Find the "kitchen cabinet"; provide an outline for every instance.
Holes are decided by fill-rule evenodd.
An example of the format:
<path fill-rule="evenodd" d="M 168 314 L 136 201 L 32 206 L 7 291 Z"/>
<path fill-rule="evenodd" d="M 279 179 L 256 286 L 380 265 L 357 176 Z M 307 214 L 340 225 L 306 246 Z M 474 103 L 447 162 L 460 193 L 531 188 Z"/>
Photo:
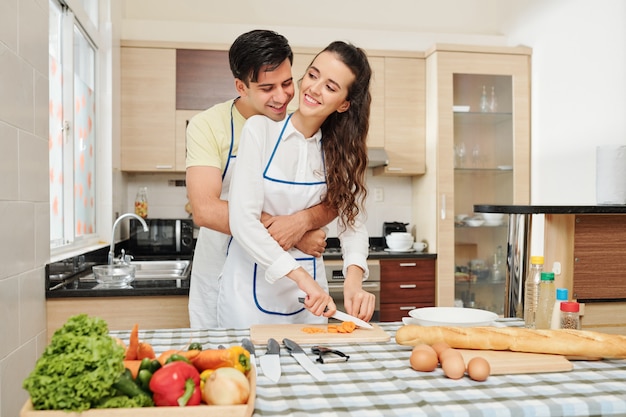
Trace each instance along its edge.
<path fill-rule="evenodd" d="M 176 92 L 176 49 L 166 48 L 121 47 L 121 167 L 122 171 L 152 172 L 163 171 L 167 172 L 176 170 L 175 108 Z"/>
<path fill-rule="evenodd" d="M 381 82 L 379 74 L 375 78 L 375 83 L 372 88 L 372 95 L 376 94 L 377 99 L 373 98 L 372 107 L 373 124 L 370 128 L 371 135 L 378 137 L 380 129 L 376 123 L 380 123 L 380 113 L 383 113 L 384 139 L 383 143 L 389 159 L 389 165 L 374 168 L 374 175 L 387 175 L 412 176 L 424 174 L 426 169 L 425 158 L 425 121 L 426 115 L 425 106 L 425 62 L 423 58 L 386 56 L 384 60 L 384 86 L 377 85 Z M 380 72 L 381 63 L 371 60 L 374 71 Z M 368 146 L 376 146 L 374 140 L 369 140 Z M 381 111 L 380 97 L 383 101 Z M 385 93 L 381 95 L 381 88 Z"/>
<path fill-rule="evenodd" d="M 46 299 L 47 319 L 47 329 L 48 339 L 72 316 L 83 313 L 104 319 L 107 323 L 110 330 L 122 330 L 131 329 L 135 323 L 139 323 L 141 329 L 189 328 L 188 305 L 188 296 L 165 296 L 113 297 L 79 297 Z"/>
<path fill-rule="evenodd" d="M 381 321 L 400 321 L 407 316 L 410 310 L 423 307 L 431 307 L 435 305 L 435 259 L 425 259 L 405 258 L 407 259 L 380 260 L 381 275 L 380 316 Z"/>
<path fill-rule="evenodd" d="M 474 204 L 528 204 L 530 195 L 530 49 L 525 47 L 482 47 L 451 45 L 437 45 L 426 53 L 426 69 L 428 81 L 426 88 L 426 101 L 428 117 L 426 131 L 428 172 L 422 177 L 413 181 L 415 209 L 414 221 L 417 230 L 435 244 L 438 256 L 436 305 L 452 306 L 456 300 L 462 300 L 464 305 L 487 309 L 502 314 L 505 296 L 503 273 L 493 273 L 496 260 L 506 259 L 507 237 L 506 219 L 473 227 L 459 218 L 460 214 L 472 217 Z M 495 105 L 490 107 L 493 92 Z"/>

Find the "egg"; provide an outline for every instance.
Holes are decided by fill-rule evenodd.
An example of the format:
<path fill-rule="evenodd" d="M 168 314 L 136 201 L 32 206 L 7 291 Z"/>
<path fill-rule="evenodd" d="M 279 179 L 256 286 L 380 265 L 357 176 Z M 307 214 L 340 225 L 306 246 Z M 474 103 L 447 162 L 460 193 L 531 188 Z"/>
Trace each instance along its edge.
<path fill-rule="evenodd" d="M 431 346 L 436 352 L 438 356 L 439 357 L 440 357 L 442 352 L 450 347 L 447 343 L 442 341 L 443 342 L 437 342 L 431 345 Z"/>
<path fill-rule="evenodd" d="M 464 360 L 461 354 L 457 350 L 455 354 L 452 349 L 449 349 L 444 352 L 445 355 L 442 361 L 442 368 L 445 376 L 451 379 L 459 379 L 463 377 L 465 373 L 466 369 Z"/>
<path fill-rule="evenodd" d="M 443 350 L 439 356 L 439 360 L 442 365 L 443 365 L 446 360 L 450 357 L 454 357 L 458 358 L 463 359 L 461 353 L 457 350 L 453 348 L 450 348 Z"/>
<path fill-rule="evenodd" d="M 490 374 L 490 366 L 488 361 L 481 357 L 473 357 L 468 363 L 467 367 L 467 371 L 471 379 L 481 382 L 486 380 Z"/>
<path fill-rule="evenodd" d="M 418 345 L 412 350 L 410 358 L 410 364 L 413 369 L 417 371 L 426 372 L 430 372 L 434 370 L 438 365 L 437 354 L 430 346 L 426 345 Z"/>

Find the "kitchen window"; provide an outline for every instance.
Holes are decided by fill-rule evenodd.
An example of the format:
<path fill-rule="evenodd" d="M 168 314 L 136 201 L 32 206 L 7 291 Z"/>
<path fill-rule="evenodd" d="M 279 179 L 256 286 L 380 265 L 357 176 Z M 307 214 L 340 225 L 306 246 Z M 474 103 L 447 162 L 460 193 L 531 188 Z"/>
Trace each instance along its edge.
<path fill-rule="evenodd" d="M 65 1 L 50 0 L 49 33 L 49 145 L 50 235 L 51 250 L 79 245 L 96 237 L 96 152 L 98 109 L 96 105 L 97 93 L 97 47 L 93 40 L 98 38 L 93 20 L 98 0 L 71 1 L 74 12 Z M 76 16 L 83 16 L 84 23 Z M 89 4 L 89 8 L 84 8 L 84 4 Z"/>

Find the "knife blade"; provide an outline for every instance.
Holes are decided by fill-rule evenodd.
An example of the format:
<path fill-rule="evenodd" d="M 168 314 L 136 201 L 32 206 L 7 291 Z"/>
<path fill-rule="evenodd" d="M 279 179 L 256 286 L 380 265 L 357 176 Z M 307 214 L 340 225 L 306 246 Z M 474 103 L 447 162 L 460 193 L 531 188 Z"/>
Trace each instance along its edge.
<path fill-rule="evenodd" d="M 290 339 L 284 337 L 283 343 L 289 352 L 303 368 L 317 380 L 320 381 L 324 381 L 326 378 L 326 376 L 315 364 L 306 354 L 304 351 L 297 343 Z"/>
<path fill-rule="evenodd" d="M 264 375 L 274 382 L 278 382 L 280 378 L 281 374 L 280 353 L 280 345 L 274 338 L 268 339 L 267 350 L 265 354 L 259 358 L 260 362 L 261 369 L 263 370 Z"/>
<path fill-rule="evenodd" d="M 373 329 L 373 326 L 366 322 L 365 321 L 341 311 L 337 310 L 336 311 L 331 317 L 332 317 L 338 320 L 345 321 L 351 321 L 361 328 L 369 329 Z M 298 301 L 304 304 L 304 298 L 299 296 Z M 326 311 L 329 309 L 327 308 L 324 310 Z"/>
<path fill-rule="evenodd" d="M 256 370 L 256 361 L 255 350 L 254 346 L 251 341 L 247 338 L 243 338 L 241 342 L 243 348 L 247 350 L 250 354 L 250 359 L 251 367 L 255 368 Z"/>

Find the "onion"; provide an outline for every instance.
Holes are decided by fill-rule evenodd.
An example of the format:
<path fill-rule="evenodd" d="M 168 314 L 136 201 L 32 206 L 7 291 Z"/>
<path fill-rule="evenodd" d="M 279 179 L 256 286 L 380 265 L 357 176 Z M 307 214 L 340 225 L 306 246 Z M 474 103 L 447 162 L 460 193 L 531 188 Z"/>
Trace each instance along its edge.
<path fill-rule="evenodd" d="M 236 369 L 231 367 L 223 367 L 215 370 L 205 382 L 202 394 L 204 402 L 210 405 L 232 405 L 245 404 L 248 400 L 250 393 L 250 385 L 248 379 L 243 373 Z"/>

